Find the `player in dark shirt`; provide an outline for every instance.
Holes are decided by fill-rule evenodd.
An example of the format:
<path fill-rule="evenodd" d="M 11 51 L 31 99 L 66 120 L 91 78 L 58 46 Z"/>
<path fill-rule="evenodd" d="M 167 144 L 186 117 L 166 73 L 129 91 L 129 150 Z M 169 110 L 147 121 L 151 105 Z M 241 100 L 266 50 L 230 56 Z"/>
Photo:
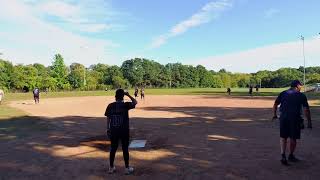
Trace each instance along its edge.
<path fill-rule="evenodd" d="M 141 98 L 141 101 L 143 99 L 144 101 L 145 97 L 145 92 L 144 88 L 141 88 L 140 94 Z"/>
<path fill-rule="evenodd" d="M 137 87 L 135 87 L 135 90 L 134 95 L 136 99 L 138 95 L 138 93 L 139 91 Z"/>
<path fill-rule="evenodd" d="M 231 88 L 227 88 L 227 91 L 228 95 L 231 95 Z"/>
<path fill-rule="evenodd" d="M 115 156 L 118 146 L 119 140 L 121 140 L 123 155 L 125 163 L 125 174 L 129 174 L 133 173 L 133 168 L 129 166 L 129 149 L 128 151 L 129 143 L 129 115 L 128 111 L 135 108 L 137 102 L 135 99 L 122 89 L 117 89 L 115 97 L 116 101 L 109 104 L 105 112 L 105 116 L 107 116 L 107 132 L 111 142 L 110 158 L 110 162 L 109 173 L 115 172 L 115 168 L 114 163 Z M 132 102 L 124 102 L 124 95 L 128 96 Z"/>
<path fill-rule="evenodd" d="M 312 129 L 312 127 L 310 111 L 306 96 L 300 92 L 302 85 L 298 80 L 294 80 L 291 84 L 291 89 L 281 92 L 274 103 L 273 110 L 274 115 L 273 119 L 277 119 L 277 108 L 280 104 L 280 133 L 281 155 L 281 164 L 288 165 L 287 159 L 285 153 L 286 153 L 287 139 L 288 137 L 290 140 L 290 153 L 288 157 L 288 161 L 295 162 L 299 161 L 293 154 L 295 150 L 296 146 L 296 140 L 300 138 L 300 130 L 304 127 L 303 120 L 301 112 L 303 106 L 305 116 L 308 121 L 308 128 Z"/>
<path fill-rule="evenodd" d="M 249 89 L 249 95 L 252 96 L 253 90 L 253 88 L 250 84 Z"/>

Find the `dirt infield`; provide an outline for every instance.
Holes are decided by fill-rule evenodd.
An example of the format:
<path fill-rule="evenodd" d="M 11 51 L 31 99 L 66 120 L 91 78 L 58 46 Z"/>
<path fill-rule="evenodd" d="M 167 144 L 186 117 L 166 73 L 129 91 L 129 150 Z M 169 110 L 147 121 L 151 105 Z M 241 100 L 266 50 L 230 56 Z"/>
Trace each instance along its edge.
<path fill-rule="evenodd" d="M 304 130 L 296 154 L 302 161 L 287 167 L 280 166 L 279 134 L 277 126 L 271 122 L 273 98 L 253 98 L 249 97 L 233 98 L 206 96 L 147 96 L 145 101 L 140 101 L 136 109 L 130 112 L 131 122 L 131 139 L 147 139 L 147 146 L 143 149 L 130 149 L 131 164 L 136 170 L 134 175 L 128 176 L 123 175 L 123 163 L 121 149 L 117 154 L 116 160 L 117 174 L 107 175 L 108 154 L 110 145 L 105 136 L 106 120 L 103 116 L 106 105 L 112 101 L 114 97 L 90 97 L 49 99 L 41 100 L 39 105 L 34 105 L 32 101 L 24 101 L 14 102 L 10 105 L 26 111 L 31 116 L 0 122 L 2 126 L 0 145 L 0 179 L 140 179 L 202 179 L 318 179 L 320 175 L 319 153 L 320 145 L 320 133 L 317 129 L 320 123 L 314 122 L 314 129 L 311 134 Z M 315 108 L 311 111 L 320 111 Z"/>

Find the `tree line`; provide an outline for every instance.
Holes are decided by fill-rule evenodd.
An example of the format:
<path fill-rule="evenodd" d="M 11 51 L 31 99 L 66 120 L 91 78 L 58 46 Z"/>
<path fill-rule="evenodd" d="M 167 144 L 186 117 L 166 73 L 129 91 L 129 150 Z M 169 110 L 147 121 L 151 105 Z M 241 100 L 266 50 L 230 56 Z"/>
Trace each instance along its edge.
<path fill-rule="evenodd" d="M 265 88 L 272 88 L 287 87 L 293 79 L 303 80 L 303 67 L 295 68 L 282 68 L 275 71 L 259 71 L 255 73 L 232 73 L 222 69 L 217 72 L 211 70 L 207 70 L 203 65 L 194 66 L 177 63 L 171 63 L 164 65 L 152 60 L 136 58 L 124 61 L 121 66 L 102 64 L 95 64 L 88 67 L 78 63 L 74 63 L 67 67 L 61 54 L 56 54 L 53 59 L 52 65 L 47 67 L 38 63 L 27 65 L 18 64 L 14 66 L 11 62 L 0 59 L 0 88 L 5 90 L 14 92 L 25 91 L 37 87 L 43 90 L 57 91 L 68 90 L 100 90 L 120 88 L 128 88 L 138 86 L 154 88 L 226 88 L 257 86 Z M 306 79 L 308 84 L 316 83 L 320 82 L 320 66 L 315 67 L 306 67 Z"/>

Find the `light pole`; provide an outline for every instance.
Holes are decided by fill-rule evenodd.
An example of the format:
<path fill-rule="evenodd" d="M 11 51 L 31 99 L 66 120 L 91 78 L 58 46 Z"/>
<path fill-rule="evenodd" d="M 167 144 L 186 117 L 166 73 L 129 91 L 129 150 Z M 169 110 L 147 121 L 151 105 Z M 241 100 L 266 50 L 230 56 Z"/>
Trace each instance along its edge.
<path fill-rule="evenodd" d="M 260 81 L 260 88 L 261 90 L 261 85 L 262 85 L 261 81 L 263 80 L 259 79 Z"/>
<path fill-rule="evenodd" d="M 171 67 L 170 58 L 172 57 L 168 57 L 169 61 L 169 65 L 168 63 L 169 67 L 169 71 L 170 75 L 168 76 L 170 76 L 169 83 L 170 89 L 172 84 L 170 83 L 172 83 L 171 81 L 172 75 L 171 71 Z"/>
<path fill-rule="evenodd" d="M 84 78 L 83 83 L 84 81 L 84 86 L 86 86 L 86 68 L 84 68 Z"/>
<path fill-rule="evenodd" d="M 303 49 L 302 47 L 303 53 L 303 57 L 304 63 L 303 67 L 304 71 L 304 78 L 303 76 L 304 80 L 303 78 L 304 82 L 303 85 L 304 83 L 304 92 L 306 92 L 306 78 L 305 63 L 305 49 L 304 40 L 305 40 L 304 36 L 301 35 L 300 37 L 302 41 Z"/>

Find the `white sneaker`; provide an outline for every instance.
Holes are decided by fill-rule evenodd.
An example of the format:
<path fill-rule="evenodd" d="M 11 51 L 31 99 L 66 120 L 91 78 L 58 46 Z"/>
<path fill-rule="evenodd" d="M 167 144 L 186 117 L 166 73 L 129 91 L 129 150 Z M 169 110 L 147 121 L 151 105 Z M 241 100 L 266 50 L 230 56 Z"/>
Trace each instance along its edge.
<path fill-rule="evenodd" d="M 111 174 L 113 174 L 116 170 L 115 166 L 113 167 L 109 167 L 108 173 Z"/>
<path fill-rule="evenodd" d="M 127 167 L 129 168 L 125 168 L 125 175 L 129 175 L 133 173 L 134 172 L 134 168 L 132 167 Z"/>

